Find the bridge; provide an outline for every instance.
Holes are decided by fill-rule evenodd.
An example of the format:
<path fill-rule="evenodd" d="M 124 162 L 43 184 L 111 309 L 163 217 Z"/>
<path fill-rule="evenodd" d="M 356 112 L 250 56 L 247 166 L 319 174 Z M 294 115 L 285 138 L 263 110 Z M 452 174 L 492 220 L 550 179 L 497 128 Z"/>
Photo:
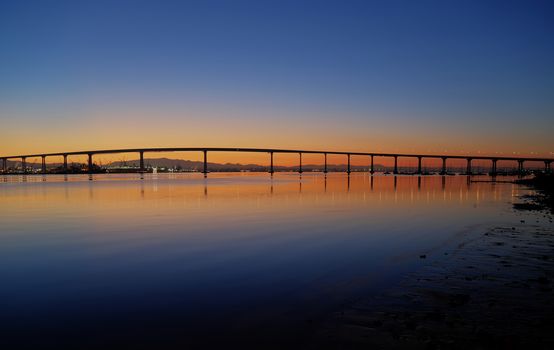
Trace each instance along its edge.
<path fill-rule="evenodd" d="M 23 174 L 27 173 L 26 158 L 42 158 L 42 173 L 47 174 L 46 157 L 63 157 L 63 172 L 68 173 L 68 164 L 67 160 L 69 156 L 88 156 L 88 172 L 93 173 L 93 156 L 103 154 L 136 153 L 140 156 L 140 171 L 145 173 L 144 158 L 144 153 L 175 152 L 201 152 L 203 156 L 203 173 L 208 174 L 208 152 L 215 152 L 267 153 L 270 157 L 269 173 L 274 173 L 274 165 L 273 160 L 274 154 L 299 154 L 298 172 L 302 174 L 302 154 L 319 154 L 324 156 L 324 172 L 328 173 L 327 160 L 327 155 L 343 155 L 347 157 L 347 173 L 351 172 L 350 160 L 352 156 L 368 156 L 370 162 L 369 167 L 370 173 L 374 174 L 374 157 L 388 157 L 394 159 L 394 174 L 398 174 L 398 158 L 414 158 L 418 160 L 417 174 L 422 174 L 422 159 L 438 159 L 442 160 L 441 174 L 447 174 L 447 159 L 461 159 L 467 162 L 466 174 L 472 175 L 472 160 L 486 160 L 491 162 L 490 175 L 497 175 L 497 161 L 516 161 L 518 165 L 518 172 L 524 173 L 524 162 L 544 162 L 544 172 L 550 172 L 553 158 L 506 157 L 489 156 L 459 155 L 408 154 L 394 153 L 356 152 L 278 149 L 254 148 L 206 148 L 140 148 L 66 152 L 54 153 L 45 153 L 5 156 L 1 156 L 3 173 L 7 174 L 7 161 L 11 159 L 21 160 Z"/>

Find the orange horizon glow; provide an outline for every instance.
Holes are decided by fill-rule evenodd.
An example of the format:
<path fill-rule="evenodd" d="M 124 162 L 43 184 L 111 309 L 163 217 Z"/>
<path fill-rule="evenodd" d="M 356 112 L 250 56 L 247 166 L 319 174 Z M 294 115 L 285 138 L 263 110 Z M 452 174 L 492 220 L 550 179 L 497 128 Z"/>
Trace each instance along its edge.
<path fill-rule="evenodd" d="M 397 122 L 383 117 L 346 123 L 323 112 L 317 116 L 311 114 L 305 117 L 298 112 L 288 111 L 282 115 L 271 110 L 265 111 L 249 110 L 228 112 L 224 110 L 181 112 L 164 109 L 139 111 L 109 106 L 102 110 L 86 112 L 76 120 L 72 118 L 41 123 L 32 122 L 32 116 L 16 113 L 3 124 L 4 134 L 0 141 L 0 157 L 17 155 L 110 149 L 181 147 L 211 147 L 293 149 L 353 152 L 489 156 L 513 156 L 535 158 L 554 158 L 554 142 L 548 130 L 521 130 L 519 137 L 513 137 L 513 133 L 493 132 L 476 128 L 464 128 L 459 125 L 451 125 L 447 128 L 413 121 Z M 209 162 L 269 164 L 269 158 L 265 154 L 209 152 Z M 164 158 L 200 160 L 202 156 L 200 152 L 172 152 L 168 153 L 145 153 L 146 158 Z M 139 157 L 135 154 L 95 155 L 95 161 L 106 163 L 123 159 L 133 160 Z M 298 163 L 297 155 L 275 154 L 275 165 L 293 165 Z M 323 163 L 323 156 L 304 154 L 303 164 Z M 328 164 L 346 164 L 346 157 L 329 155 Z M 360 156 L 352 156 L 352 165 L 366 164 L 368 160 Z M 378 162 L 385 165 L 392 164 L 392 159 L 382 158 Z M 413 159 L 400 159 L 403 164 L 417 161 Z"/>

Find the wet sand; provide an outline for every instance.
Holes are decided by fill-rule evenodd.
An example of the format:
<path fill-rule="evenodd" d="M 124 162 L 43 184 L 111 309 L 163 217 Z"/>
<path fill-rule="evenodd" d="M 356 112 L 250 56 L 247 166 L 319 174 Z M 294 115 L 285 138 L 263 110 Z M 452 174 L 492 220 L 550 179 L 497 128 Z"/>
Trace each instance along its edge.
<path fill-rule="evenodd" d="M 446 349 L 469 349 L 554 348 L 554 231 L 551 214 L 545 212 L 523 212 L 521 224 L 515 227 L 495 227 L 481 233 L 477 237 L 467 235 L 454 249 L 442 251 L 443 257 L 432 261 L 426 256 L 419 257 L 430 261 L 423 269 L 404 277 L 401 283 L 379 296 L 356 301 L 335 313 L 325 321 L 321 330 L 316 333 L 313 348 L 351 349 L 366 348 Z"/>

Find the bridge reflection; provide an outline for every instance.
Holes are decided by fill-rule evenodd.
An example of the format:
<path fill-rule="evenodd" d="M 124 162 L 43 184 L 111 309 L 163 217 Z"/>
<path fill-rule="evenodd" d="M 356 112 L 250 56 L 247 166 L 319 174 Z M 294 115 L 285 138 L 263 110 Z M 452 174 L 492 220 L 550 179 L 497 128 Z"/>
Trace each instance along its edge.
<path fill-rule="evenodd" d="M 27 187 L 26 194 L 39 197 L 44 196 L 52 199 L 51 194 L 59 195 L 63 194 L 64 198 L 74 200 L 83 197 L 106 203 L 132 201 L 139 199 L 160 199 L 185 202 L 190 204 L 203 199 L 237 201 L 256 201 L 262 197 L 273 197 L 285 203 L 289 195 L 296 200 L 323 201 L 331 203 L 335 201 L 346 203 L 351 200 L 357 202 L 361 201 L 401 203 L 410 203 L 471 202 L 477 204 L 483 200 L 492 201 L 513 201 L 516 197 L 513 192 L 508 196 L 506 191 L 496 192 L 497 185 L 512 186 L 512 191 L 520 191 L 520 186 L 491 182 L 489 177 L 469 176 L 417 176 L 413 177 L 386 175 L 365 176 L 361 174 L 344 175 L 338 173 L 327 175 L 313 173 L 298 175 L 279 173 L 272 177 L 265 177 L 261 174 L 250 173 L 241 175 L 233 174 L 213 174 L 208 180 L 201 174 L 144 174 L 138 175 L 128 174 L 106 175 L 102 174 L 86 175 L 55 175 L 46 177 L 28 176 L 2 176 L 2 182 L 56 183 L 75 182 L 75 186 L 64 186 L 64 191 L 59 191 L 59 186 L 45 186 Z M 88 181 L 89 178 L 95 181 L 93 186 L 80 186 L 78 182 Z M 10 196 L 10 187 L 0 187 L 0 194 Z M 143 180 L 137 185 L 139 179 Z"/>

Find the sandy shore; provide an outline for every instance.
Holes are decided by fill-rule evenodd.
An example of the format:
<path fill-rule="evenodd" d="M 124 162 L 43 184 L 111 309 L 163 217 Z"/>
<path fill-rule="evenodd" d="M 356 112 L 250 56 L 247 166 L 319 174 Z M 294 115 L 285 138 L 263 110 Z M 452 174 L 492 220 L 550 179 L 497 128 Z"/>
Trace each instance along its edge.
<path fill-rule="evenodd" d="M 478 236 L 462 240 L 456 248 L 443 252 L 444 258 L 431 262 L 422 269 L 405 277 L 400 284 L 380 296 L 364 299 L 347 306 L 330 317 L 312 342 L 313 348 L 356 349 L 360 348 L 467 349 L 554 348 L 554 234 L 551 214 L 543 213 L 524 214 L 525 219 L 516 227 L 494 227 Z M 538 216 L 542 219 L 540 224 L 536 224 Z"/>

